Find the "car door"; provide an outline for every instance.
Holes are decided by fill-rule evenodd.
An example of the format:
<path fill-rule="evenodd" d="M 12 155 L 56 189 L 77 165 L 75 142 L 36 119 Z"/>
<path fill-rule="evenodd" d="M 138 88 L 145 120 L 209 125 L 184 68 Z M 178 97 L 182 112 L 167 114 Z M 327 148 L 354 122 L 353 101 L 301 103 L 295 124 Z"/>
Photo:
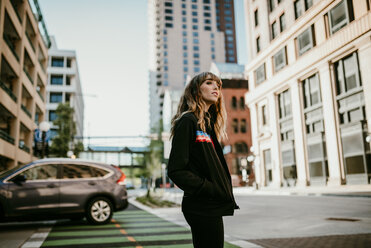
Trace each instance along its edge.
<path fill-rule="evenodd" d="M 63 213 L 76 213 L 85 211 L 85 204 L 88 198 L 94 194 L 101 192 L 101 185 L 100 185 L 91 168 L 91 166 L 83 164 L 77 164 L 70 163 L 68 164 L 62 164 L 62 179 L 60 185 L 60 211 Z"/>
<path fill-rule="evenodd" d="M 59 181 L 57 176 L 58 172 L 58 164 L 38 164 L 24 170 L 14 176 L 23 175 L 27 181 L 15 183 L 8 179 L 8 190 L 10 198 L 7 202 L 10 211 L 10 215 L 15 215 L 13 216 L 22 215 L 47 214 L 53 214 L 58 212 L 59 204 Z"/>

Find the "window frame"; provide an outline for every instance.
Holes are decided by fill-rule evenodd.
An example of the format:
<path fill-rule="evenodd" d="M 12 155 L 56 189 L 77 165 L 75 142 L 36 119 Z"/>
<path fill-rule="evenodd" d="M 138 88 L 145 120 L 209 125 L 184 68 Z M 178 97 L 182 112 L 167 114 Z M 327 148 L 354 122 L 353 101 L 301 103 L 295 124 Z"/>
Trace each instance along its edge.
<path fill-rule="evenodd" d="M 254 72 L 255 76 L 255 80 L 256 84 L 257 85 L 265 81 L 266 79 L 266 72 L 265 63 L 264 63 L 258 67 Z M 259 75 L 260 70 L 263 70 L 263 73 L 264 77 L 263 78 L 259 80 L 258 73 Z"/>
<path fill-rule="evenodd" d="M 278 52 L 274 54 L 272 58 L 273 58 L 273 60 L 274 72 L 276 73 L 280 71 L 282 69 L 288 64 L 287 61 L 287 57 L 286 46 L 285 46 L 281 48 Z M 284 63 L 277 65 L 276 64 L 276 58 L 282 54 L 283 52 L 283 61 Z"/>
<path fill-rule="evenodd" d="M 335 6 L 329 10 L 328 15 L 329 31 L 330 35 L 332 35 L 341 29 L 349 24 L 354 18 L 353 16 L 354 14 L 351 15 L 351 13 L 349 7 L 349 1 L 345 0 L 343 0 L 340 2 Z M 345 17 L 347 17 L 339 23 L 334 26 L 332 24 L 332 11 L 341 5 L 344 4 Z"/>
<path fill-rule="evenodd" d="M 316 43 L 315 42 L 315 36 L 314 25 L 312 25 L 310 26 L 300 34 L 297 36 L 296 41 L 297 51 L 299 56 L 301 56 L 314 47 L 315 47 Z M 309 33 L 309 43 L 305 46 L 301 48 L 300 47 L 300 43 L 307 33 Z"/>

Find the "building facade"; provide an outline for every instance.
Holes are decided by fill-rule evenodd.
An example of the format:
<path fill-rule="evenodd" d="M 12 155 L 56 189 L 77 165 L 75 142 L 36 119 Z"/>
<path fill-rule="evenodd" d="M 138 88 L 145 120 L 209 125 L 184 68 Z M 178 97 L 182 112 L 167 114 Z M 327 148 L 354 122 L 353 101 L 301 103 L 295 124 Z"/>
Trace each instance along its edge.
<path fill-rule="evenodd" d="M 370 143 L 366 141 L 371 132 L 371 79 L 367 74 L 371 64 L 371 16 L 369 0 L 277 0 L 261 1 L 245 0 L 245 6 L 250 60 L 245 69 L 249 82 L 249 91 L 245 96 L 251 115 L 252 137 L 255 154 L 255 166 L 256 180 L 259 186 L 270 186 L 274 187 L 287 186 L 330 185 L 353 184 L 370 184 L 371 167 L 370 152 Z"/>
<path fill-rule="evenodd" d="M 163 101 L 165 90 L 182 90 L 187 82 L 187 77 L 192 76 L 203 71 L 207 71 L 213 61 L 219 62 L 232 61 L 236 61 L 236 53 L 233 2 L 232 0 L 184 0 L 180 1 L 160 0 L 148 0 L 150 45 L 150 71 L 155 72 L 154 76 L 150 74 L 150 102 L 159 104 L 160 107 L 150 104 L 150 124 L 153 128 L 162 117 L 163 111 Z M 152 100 L 152 98 L 158 98 L 158 100 Z"/>
<path fill-rule="evenodd" d="M 77 62 L 76 53 L 74 50 L 68 50 L 58 49 L 55 39 L 52 35 L 51 38 L 51 46 L 49 50 L 48 69 L 48 83 L 46 88 L 47 94 L 47 102 L 46 107 L 47 113 L 46 120 L 50 122 L 51 128 L 51 139 L 56 133 L 56 127 L 52 125 L 56 117 L 56 110 L 59 103 L 64 103 L 69 102 L 71 107 L 74 109 L 74 115 L 73 117 L 76 124 L 76 136 L 83 137 L 84 113 L 84 104 L 82 91 Z"/>
<path fill-rule="evenodd" d="M 248 82 L 244 77 L 244 66 L 230 63 L 213 63 L 211 67 L 210 71 L 217 75 L 221 78 L 223 83 L 222 88 L 222 92 L 224 99 L 227 116 L 227 125 L 226 123 L 228 139 L 222 140 L 222 143 L 224 155 L 232 177 L 232 182 L 233 186 L 243 186 L 247 183 L 251 184 L 253 182 L 254 174 L 251 163 L 248 163 L 247 158 L 250 154 L 251 140 L 250 117 L 249 110 L 246 105 L 244 96 L 248 90 Z"/>
<path fill-rule="evenodd" d="M 0 2 L 0 121 L 0 171 L 21 164 L 27 163 L 36 158 L 33 155 L 33 141 L 34 131 L 44 119 L 45 115 L 45 108 L 47 76 L 48 47 L 50 46 L 50 42 L 42 17 L 37 1 L 4 0 Z"/>

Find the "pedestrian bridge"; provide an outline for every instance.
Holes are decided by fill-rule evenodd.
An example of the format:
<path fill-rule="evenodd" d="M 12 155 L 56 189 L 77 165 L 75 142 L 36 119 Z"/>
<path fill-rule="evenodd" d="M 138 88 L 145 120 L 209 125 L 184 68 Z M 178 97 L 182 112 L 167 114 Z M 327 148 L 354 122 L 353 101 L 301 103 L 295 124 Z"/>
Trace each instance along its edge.
<path fill-rule="evenodd" d="M 79 154 L 79 158 L 110 164 L 116 165 L 120 167 L 133 168 L 145 167 L 145 162 L 144 155 L 149 151 L 147 147 L 112 146 L 88 146 L 87 149 Z"/>

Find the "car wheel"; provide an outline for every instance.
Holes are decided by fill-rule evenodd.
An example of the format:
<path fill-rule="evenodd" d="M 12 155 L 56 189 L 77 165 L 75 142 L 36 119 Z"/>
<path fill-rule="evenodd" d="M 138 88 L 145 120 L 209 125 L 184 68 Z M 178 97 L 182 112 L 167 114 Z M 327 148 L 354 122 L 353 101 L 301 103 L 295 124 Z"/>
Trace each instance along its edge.
<path fill-rule="evenodd" d="M 90 201 L 87 207 L 87 211 L 86 216 L 88 221 L 93 224 L 105 224 L 109 223 L 112 217 L 113 213 L 113 207 L 111 201 L 104 197 L 97 197 Z"/>

